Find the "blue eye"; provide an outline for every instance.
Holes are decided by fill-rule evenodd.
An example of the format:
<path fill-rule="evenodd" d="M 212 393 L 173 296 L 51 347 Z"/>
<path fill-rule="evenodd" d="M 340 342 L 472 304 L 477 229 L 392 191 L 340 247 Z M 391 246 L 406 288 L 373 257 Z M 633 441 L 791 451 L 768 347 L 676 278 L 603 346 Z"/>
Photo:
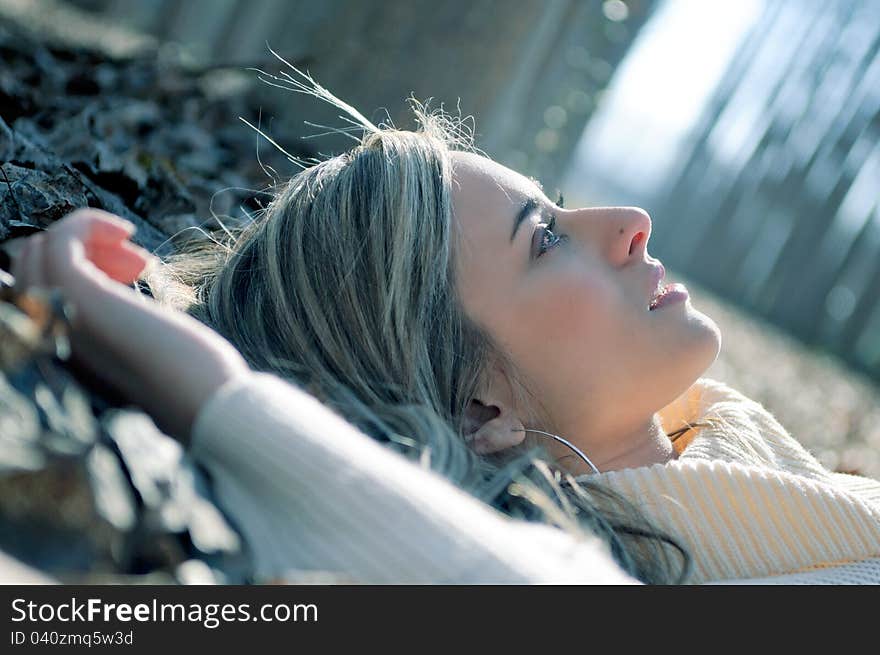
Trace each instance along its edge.
<path fill-rule="evenodd" d="M 551 249 L 558 245 L 563 241 L 567 239 L 567 235 L 557 235 L 554 231 L 556 222 L 556 218 L 554 215 L 546 226 L 541 234 L 539 247 L 536 258 L 541 256 Z"/>

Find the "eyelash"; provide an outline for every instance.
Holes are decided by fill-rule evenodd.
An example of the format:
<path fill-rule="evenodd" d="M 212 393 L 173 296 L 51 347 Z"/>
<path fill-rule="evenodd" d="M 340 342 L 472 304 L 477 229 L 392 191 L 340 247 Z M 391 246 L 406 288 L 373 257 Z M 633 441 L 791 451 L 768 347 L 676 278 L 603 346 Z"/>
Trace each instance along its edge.
<path fill-rule="evenodd" d="M 551 248 L 559 244 L 568 238 L 566 235 L 555 235 L 554 230 L 556 223 L 556 217 L 552 216 L 548 224 L 547 223 L 541 236 L 541 240 L 536 258 L 540 257 L 544 254 Z M 555 204 L 560 208 L 564 208 L 564 197 L 560 191 L 558 198 Z M 545 245 L 548 234 L 556 238 L 556 239 L 550 246 Z"/>

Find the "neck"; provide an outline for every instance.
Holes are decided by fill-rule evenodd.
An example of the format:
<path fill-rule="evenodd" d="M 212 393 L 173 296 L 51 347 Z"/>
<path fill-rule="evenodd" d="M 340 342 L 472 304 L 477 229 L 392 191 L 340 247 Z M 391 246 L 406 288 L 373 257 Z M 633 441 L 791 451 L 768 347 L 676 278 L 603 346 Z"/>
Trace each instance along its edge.
<path fill-rule="evenodd" d="M 671 441 L 663 429 L 658 416 L 654 414 L 646 425 L 644 425 L 628 439 L 624 439 L 618 442 L 626 447 L 603 459 L 601 464 L 595 462 L 600 471 L 617 470 L 668 462 L 675 459 L 676 454 Z"/>
<path fill-rule="evenodd" d="M 577 444 L 601 472 L 646 466 L 657 463 L 666 463 L 677 457 L 672 442 L 664 431 L 658 415 L 654 414 L 647 422 L 639 424 L 635 429 L 624 431 L 608 442 L 610 446 L 602 450 L 592 446 Z M 575 475 L 579 475 L 593 472 L 585 462 L 573 457 L 566 457 L 563 461 L 570 472 Z"/>

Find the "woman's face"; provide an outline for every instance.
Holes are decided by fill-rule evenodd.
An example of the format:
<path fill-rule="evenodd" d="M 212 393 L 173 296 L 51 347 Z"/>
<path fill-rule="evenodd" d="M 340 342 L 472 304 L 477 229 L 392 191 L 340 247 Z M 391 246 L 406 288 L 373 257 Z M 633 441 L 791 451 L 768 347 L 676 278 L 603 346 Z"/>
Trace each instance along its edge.
<path fill-rule="evenodd" d="M 466 314 L 490 333 L 517 366 L 543 406 L 543 416 L 518 406 L 503 380 L 495 379 L 482 402 L 515 412 L 526 427 L 553 429 L 597 457 L 611 457 L 621 439 L 643 427 L 655 413 L 680 395 L 713 363 L 720 349 L 721 337 L 716 323 L 692 307 L 690 298 L 648 310 L 657 285 L 659 262 L 646 253 L 652 225 L 648 213 L 635 207 L 559 208 L 529 179 L 486 158 L 467 153 L 454 153 L 453 218 L 458 228 L 457 283 Z M 552 218 L 556 220 L 552 233 L 546 230 Z M 534 421 L 550 421 L 550 427 Z"/>

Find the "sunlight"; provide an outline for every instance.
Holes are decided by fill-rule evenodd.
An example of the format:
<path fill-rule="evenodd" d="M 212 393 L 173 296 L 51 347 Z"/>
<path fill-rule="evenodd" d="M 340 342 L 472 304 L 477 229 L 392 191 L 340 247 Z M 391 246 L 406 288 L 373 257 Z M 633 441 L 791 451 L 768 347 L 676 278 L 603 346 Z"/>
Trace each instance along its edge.
<path fill-rule="evenodd" d="M 763 3 L 759 0 L 744 0 L 736 2 L 706 2 L 698 0 L 666 0 L 643 30 L 619 69 L 601 104 L 578 144 L 565 186 L 567 195 L 587 203 L 610 201 L 608 188 L 646 195 L 662 183 L 682 141 L 699 117 L 740 42 L 761 14 Z"/>

